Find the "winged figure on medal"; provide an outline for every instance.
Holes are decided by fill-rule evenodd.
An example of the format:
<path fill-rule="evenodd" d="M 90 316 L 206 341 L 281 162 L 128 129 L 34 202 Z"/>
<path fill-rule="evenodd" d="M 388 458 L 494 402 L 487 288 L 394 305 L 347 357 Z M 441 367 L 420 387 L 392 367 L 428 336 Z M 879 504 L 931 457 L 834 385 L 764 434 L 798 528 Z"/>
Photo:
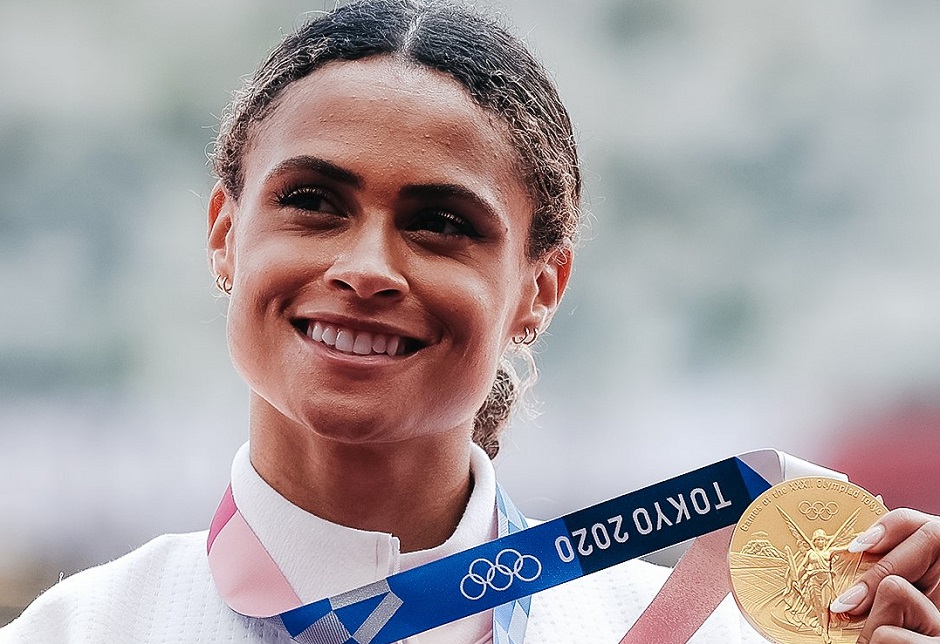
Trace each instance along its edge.
<path fill-rule="evenodd" d="M 832 535 L 817 527 L 809 537 L 796 522 L 778 505 L 778 510 L 789 533 L 789 540 L 784 533 L 774 543 L 767 532 L 759 531 L 736 553 L 731 553 L 731 566 L 738 579 L 737 595 L 742 606 L 770 634 L 779 636 L 779 641 L 816 641 L 828 644 L 855 642 L 864 622 L 830 613 L 829 607 L 834 598 L 850 586 L 861 571 L 862 555 L 847 552 L 847 545 L 857 534 L 855 526 L 859 513 L 857 508 Z M 812 633 L 819 639 L 806 640 Z"/>

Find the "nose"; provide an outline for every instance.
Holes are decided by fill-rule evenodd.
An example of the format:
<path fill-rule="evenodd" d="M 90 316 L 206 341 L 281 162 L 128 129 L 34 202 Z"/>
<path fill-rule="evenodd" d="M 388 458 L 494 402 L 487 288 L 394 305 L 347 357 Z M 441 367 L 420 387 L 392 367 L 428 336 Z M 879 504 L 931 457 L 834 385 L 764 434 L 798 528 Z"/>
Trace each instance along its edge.
<path fill-rule="evenodd" d="M 404 296 L 409 290 L 408 282 L 400 267 L 400 259 L 396 252 L 394 235 L 379 225 L 367 225 L 363 224 L 346 232 L 342 237 L 342 248 L 326 271 L 325 278 L 328 284 L 337 289 L 351 292 L 363 299 L 373 299 L 392 300 Z"/>

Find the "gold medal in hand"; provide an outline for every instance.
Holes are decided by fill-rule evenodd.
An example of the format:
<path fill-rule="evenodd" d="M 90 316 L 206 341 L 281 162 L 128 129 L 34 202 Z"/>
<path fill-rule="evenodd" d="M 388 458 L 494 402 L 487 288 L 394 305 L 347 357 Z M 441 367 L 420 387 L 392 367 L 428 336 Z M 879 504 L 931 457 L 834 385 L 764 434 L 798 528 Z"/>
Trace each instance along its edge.
<path fill-rule="evenodd" d="M 888 511 L 876 497 L 856 485 L 830 478 L 807 477 L 789 480 L 768 489 L 751 504 L 736 525 L 732 538 L 729 557 L 732 592 L 743 614 L 762 635 L 779 644 L 855 644 L 865 620 L 829 612 L 829 605 L 878 559 L 874 556 L 847 552 L 848 544 Z"/>

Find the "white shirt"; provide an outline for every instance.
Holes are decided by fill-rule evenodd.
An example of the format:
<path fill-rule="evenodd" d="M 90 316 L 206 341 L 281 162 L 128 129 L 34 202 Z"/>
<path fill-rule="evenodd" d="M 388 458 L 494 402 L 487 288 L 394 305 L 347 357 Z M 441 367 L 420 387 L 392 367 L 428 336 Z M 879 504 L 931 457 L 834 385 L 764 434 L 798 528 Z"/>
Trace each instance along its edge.
<path fill-rule="evenodd" d="M 293 640 L 272 623 L 239 615 L 227 607 L 216 590 L 206 558 L 206 532 L 188 534 L 161 536 L 122 558 L 69 577 L 42 594 L 18 619 L 0 631 L 0 644 L 112 644 L 174 642 L 287 644 Z M 475 484 L 468 506 L 453 535 L 442 545 L 420 552 L 401 553 L 398 539 L 391 534 L 361 531 L 334 524 L 299 509 L 265 483 L 249 463 L 247 443 L 237 454 L 232 465 L 232 491 L 240 511 L 302 600 L 309 603 L 491 540 L 496 537 L 495 474 L 487 455 L 475 445 L 470 462 Z M 543 592 L 533 597 L 526 644 L 570 644 L 583 642 L 616 644 L 644 609 L 668 575 L 668 570 L 642 561 L 632 561 Z M 492 611 L 486 611 L 404 640 L 408 644 L 486 644 L 492 638 Z M 744 623 L 732 602 L 725 601 L 690 642 L 701 644 L 755 644 L 765 642 Z"/>

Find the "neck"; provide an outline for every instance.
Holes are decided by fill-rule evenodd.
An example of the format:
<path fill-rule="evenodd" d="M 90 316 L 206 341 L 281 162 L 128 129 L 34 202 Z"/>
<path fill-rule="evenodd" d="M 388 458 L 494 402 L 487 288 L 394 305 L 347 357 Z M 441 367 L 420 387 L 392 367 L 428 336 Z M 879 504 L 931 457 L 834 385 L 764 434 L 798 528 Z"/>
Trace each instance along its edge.
<path fill-rule="evenodd" d="M 265 481 L 295 505 L 330 522 L 362 530 L 391 533 L 399 539 L 403 552 L 427 549 L 441 544 L 454 532 L 465 510 L 471 492 L 469 428 L 460 428 L 398 442 L 355 444 L 325 438 L 314 430 L 285 421 L 275 424 L 262 421 L 253 404 L 251 430 L 251 463 Z"/>

